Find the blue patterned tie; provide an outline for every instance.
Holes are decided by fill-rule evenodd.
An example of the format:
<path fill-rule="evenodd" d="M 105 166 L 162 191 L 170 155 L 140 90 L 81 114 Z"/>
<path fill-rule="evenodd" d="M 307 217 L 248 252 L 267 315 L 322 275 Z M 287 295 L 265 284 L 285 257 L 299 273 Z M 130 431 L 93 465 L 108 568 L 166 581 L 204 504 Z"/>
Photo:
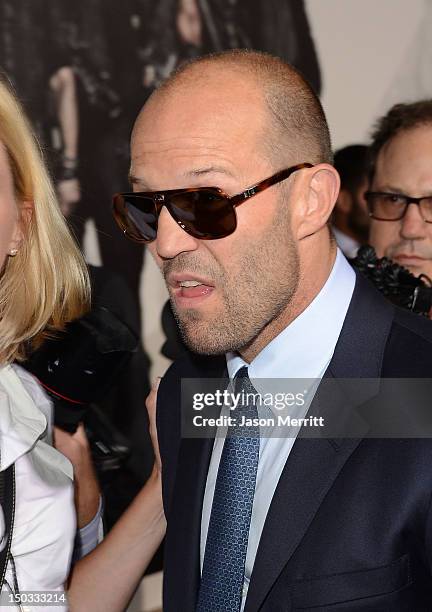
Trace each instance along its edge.
<path fill-rule="evenodd" d="M 249 532 L 259 457 L 259 426 L 242 427 L 238 424 L 229 428 L 224 444 L 218 471 L 207 536 L 200 589 L 198 596 L 197 612 L 236 612 L 240 611 Z M 235 380 L 235 393 L 256 393 L 248 377 L 247 367 L 242 367 L 237 374 Z M 256 402 L 245 405 L 240 402 L 234 414 L 239 422 L 242 416 L 249 418 L 258 418 Z"/>

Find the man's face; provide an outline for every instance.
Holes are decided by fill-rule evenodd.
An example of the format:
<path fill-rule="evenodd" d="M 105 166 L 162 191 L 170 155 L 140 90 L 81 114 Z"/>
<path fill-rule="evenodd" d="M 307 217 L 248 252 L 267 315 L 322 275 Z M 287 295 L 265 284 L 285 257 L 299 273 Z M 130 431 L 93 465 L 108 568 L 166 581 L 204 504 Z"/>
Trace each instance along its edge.
<path fill-rule="evenodd" d="M 196 353 L 217 354 L 247 347 L 261 334 L 272 336 L 272 329 L 287 308 L 298 284 L 299 260 L 296 245 L 291 234 L 288 192 L 293 177 L 280 186 L 275 186 L 254 197 L 237 208 L 237 230 L 227 238 L 213 240 L 199 240 L 189 235 L 178 226 L 165 208 L 161 212 L 156 240 L 149 244 L 149 249 L 164 274 L 174 311 L 185 341 Z M 218 187 L 232 196 L 278 170 L 265 157 L 262 145 L 265 117 L 264 103 L 256 87 L 247 87 L 235 76 L 215 74 L 214 79 L 177 88 L 164 97 L 151 100 L 138 122 L 133 134 L 131 174 L 141 180 L 135 186 L 136 191 L 211 186 Z"/>
<path fill-rule="evenodd" d="M 376 169 L 371 191 L 378 191 L 395 193 L 418 197 L 432 195 L 432 126 L 421 126 L 400 133 L 384 146 L 377 158 Z M 405 267 L 417 276 L 422 273 L 432 278 L 432 224 L 423 222 L 418 205 L 410 204 L 403 219 L 396 221 L 385 221 L 371 220 L 370 243 L 374 246 L 379 257 L 385 256 Z"/>

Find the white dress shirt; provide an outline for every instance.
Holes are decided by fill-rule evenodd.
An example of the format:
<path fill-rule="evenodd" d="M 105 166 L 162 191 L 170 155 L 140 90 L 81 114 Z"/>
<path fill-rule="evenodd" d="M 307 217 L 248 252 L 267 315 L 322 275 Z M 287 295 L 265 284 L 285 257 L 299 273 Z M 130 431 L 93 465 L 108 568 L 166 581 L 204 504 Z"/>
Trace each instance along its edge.
<path fill-rule="evenodd" d="M 332 225 L 332 231 L 336 240 L 338 246 L 345 256 L 350 259 L 355 258 L 360 247 L 360 243 L 353 238 L 344 233 L 336 227 Z"/>
<path fill-rule="evenodd" d="M 351 299 L 355 283 L 355 273 L 338 248 L 335 263 L 327 281 L 319 293 L 307 308 L 286 328 L 261 351 L 250 364 L 245 363 L 238 354 L 229 353 L 226 357 L 229 376 L 231 380 L 242 366 L 247 366 L 249 376 L 256 390 L 262 394 L 265 386 L 265 379 L 309 379 L 307 400 L 300 411 L 296 408 L 294 417 L 300 417 L 306 414 L 316 390 L 316 381 L 321 379 L 332 357 Z M 244 585 L 241 610 L 243 609 L 261 534 L 271 501 L 281 474 L 295 441 L 298 429 L 288 437 L 270 437 L 261 430 L 260 453 L 246 559 Z M 214 445 L 208 473 L 202 511 L 200 556 L 202 569 L 207 535 L 218 469 L 224 442 L 224 431 L 218 430 Z M 259 417 L 264 416 L 264 411 L 272 409 L 258 406 Z"/>
<path fill-rule="evenodd" d="M 74 503 L 73 470 L 70 461 L 51 445 L 52 417 L 52 403 L 33 377 L 19 366 L 7 366 L 0 368 L 0 471 L 15 463 L 16 501 L 11 553 L 15 563 L 19 591 L 53 591 L 62 592 L 68 575 L 76 530 L 76 516 Z M 26 605 L 1 606 L 0 610 L 40 611 L 46 609 L 64 612 L 69 608 L 66 603 L 50 607 Z M 2 597 L 14 590 L 14 579 L 11 562 L 9 562 L 2 591 Z M 0 541 L 5 542 L 5 529 L 3 513 L 0 507 Z M 101 518 L 97 516 L 94 520 L 99 523 Z"/>

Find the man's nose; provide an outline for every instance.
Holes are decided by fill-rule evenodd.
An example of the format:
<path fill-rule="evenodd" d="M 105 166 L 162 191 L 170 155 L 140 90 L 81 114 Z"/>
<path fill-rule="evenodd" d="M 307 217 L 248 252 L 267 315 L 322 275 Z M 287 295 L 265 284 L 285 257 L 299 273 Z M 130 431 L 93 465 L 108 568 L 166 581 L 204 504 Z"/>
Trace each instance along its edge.
<path fill-rule="evenodd" d="M 199 241 L 183 230 L 170 214 L 164 205 L 159 217 L 157 236 L 155 243 L 157 255 L 163 259 L 171 259 L 184 252 L 195 251 L 198 247 Z"/>
<path fill-rule="evenodd" d="M 404 217 L 401 221 L 400 236 L 405 239 L 420 239 L 424 237 L 426 232 L 426 224 L 421 215 L 421 211 L 417 204 L 413 203 L 409 204 Z"/>

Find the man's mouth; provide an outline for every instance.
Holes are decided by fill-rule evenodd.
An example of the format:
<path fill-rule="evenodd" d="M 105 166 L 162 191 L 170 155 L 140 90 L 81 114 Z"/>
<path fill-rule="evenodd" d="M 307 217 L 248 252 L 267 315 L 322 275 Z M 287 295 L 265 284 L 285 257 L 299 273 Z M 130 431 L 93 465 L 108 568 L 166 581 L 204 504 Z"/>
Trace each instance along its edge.
<path fill-rule="evenodd" d="M 186 274 L 175 274 L 170 276 L 167 280 L 172 295 L 177 306 L 188 307 L 196 306 L 209 297 L 215 288 L 211 281 L 207 279 L 190 276 Z"/>
<path fill-rule="evenodd" d="M 393 256 L 392 259 L 396 261 L 400 265 L 408 267 L 411 266 L 421 266 L 425 260 L 424 258 L 417 255 L 404 253 L 400 253 Z"/>

